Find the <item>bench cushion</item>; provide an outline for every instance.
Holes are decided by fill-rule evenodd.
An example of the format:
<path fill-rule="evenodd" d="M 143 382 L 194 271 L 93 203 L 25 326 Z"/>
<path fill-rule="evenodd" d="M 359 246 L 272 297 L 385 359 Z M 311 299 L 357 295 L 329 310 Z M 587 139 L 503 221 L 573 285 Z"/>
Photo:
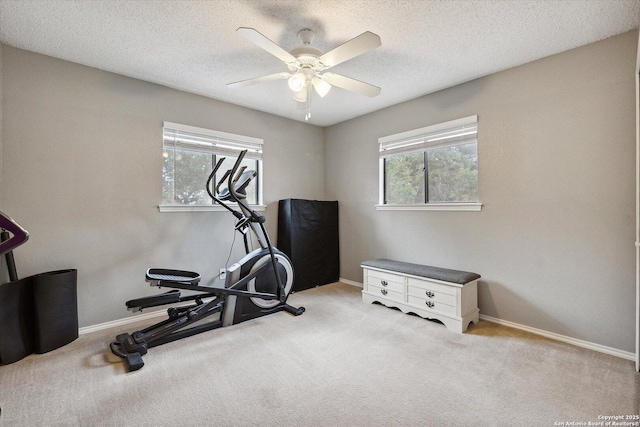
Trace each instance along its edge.
<path fill-rule="evenodd" d="M 387 270 L 427 278 L 464 285 L 480 278 L 481 276 L 475 273 L 416 264 L 385 259 L 377 259 L 362 262 L 362 267 L 369 267 Z"/>

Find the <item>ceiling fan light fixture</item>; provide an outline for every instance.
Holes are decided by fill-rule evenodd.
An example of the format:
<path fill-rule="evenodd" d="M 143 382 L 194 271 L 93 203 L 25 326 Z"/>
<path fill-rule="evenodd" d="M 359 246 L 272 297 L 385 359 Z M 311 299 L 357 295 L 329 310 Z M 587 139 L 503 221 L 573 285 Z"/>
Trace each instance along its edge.
<path fill-rule="evenodd" d="M 298 102 L 302 102 L 300 103 L 306 102 L 307 98 L 307 91 L 303 90 L 296 92 L 295 91 L 292 98 Z"/>
<path fill-rule="evenodd" d="M 322 79 L 318 77 L 314 77 L 312 81 L 314 87 L 316 91 L 322 98 L 327 95 L 330 90 L 332 86 L 329 83 Z"/>
<path fill-rule="evenodd" d="M 335 66 L 381 46 L 380 36 L 367 31 L 329 51 L 324 53 L 311 45 L 314 37 L 314 32 L 306 27 L 297 34 L 304 45 L 288 52 L 253 28 L 239 27 L 237 33 L 248 40 L 284 62 L 289 71 L 230 83 L 228 87 L 243 87 L 258 83 L 284 79 L 288 79 L 288 85 L 294 93 L 293 97 L 298 103 L 299 108 L 303 102 L 306 110 L 305 120 L 309 120 L 311 116 L 312 85 L 320 97 L 325 97 L 333 86 L 370 97 L 377 96 L 380 92 L 380 88 L 370 84 L 326 71 Z"/>
<path fill-rule="evenodd" d="M 306 76 L 302 73 L 297 73 L 293 75 L 288 79 L 288 84 L 291 89 L 295 92 L 299 92 L 300 91 L 304 88 L 306 81 Z"/>

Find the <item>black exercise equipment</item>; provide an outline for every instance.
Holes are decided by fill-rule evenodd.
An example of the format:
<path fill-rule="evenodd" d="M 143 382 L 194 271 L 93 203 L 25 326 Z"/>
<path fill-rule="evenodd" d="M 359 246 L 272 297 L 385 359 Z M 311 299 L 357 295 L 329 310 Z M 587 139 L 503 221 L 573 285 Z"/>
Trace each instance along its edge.
<path fill-rule="evenodd" d="M 306 309 L 290 306 L 286 301 L 293 284 L 293 267 L 288 257 L 272 245 L 264 225 L 265 217 L 250 208 L 246 200 L 246 188 L 256 175 L 255 171 L 239 167 L 247 151 L 242 151 L 233 167 L 219 179 L 217 185 L 212 184 L 225 158 L 220 159 L 209 176 L 206 185 L 207 191 L 214 201 L 224 207 L 236 217 L 235 230 L 243 235 L 246 254 L 242 259 L 225 269 L 225 282 L 217 284 L 215 279 L 203 285 L 199 273 L 169 269 L 148 269 L 145 279 L 153 286 L 172 288 L 169 292 L 127 301 L 126 306 L 133 311 L 168 304 L 188 302 L 192 303 L 169 308 L 167 319 L 140 331 L 119 334 L 110 345 L 112 353 L 123 359 L 131 372 L 144 367 L 142 357 L 150 348 L 224 326 L 228 326 L 259 317 L 282 311 L 299 316 Z M 256 237 L 261 248 L 250 251 L 248 237 L 251 231 Z M 180 290 L 195 292 L 185 296 L 181 295 Z M 201 321 L 217 313 L 214 319 L 207 322 Z M 220 192 L 220 187 L 226 182 L 228 186 Z M 234 205 L 225 202 L 237 202 L 237 211 Z"/>
<path fill-rule="evenodd" d="M 5 255 L 10 282 L 0 285 L 0 364 L 7 364 L 16 362 L 32 353 L 45 353 L 67 344 L 78 338 L 77 291 L 77 270 L 73 269 L 48 272 L 18 279 L 12 251 L 29 239 L 28 232 L 4 213 L 0 212 L 0 256 Z"/>
<path fill-rule="evenodd" d="M 16 248 L 24 243 L 28 240 L 29 236 L 28 232 L 21 226 L 7 215 L 0 211 L 0 230 L 2 230 L 0 234 L 0 256 L 5 255 L 6 262 L 10 280 L 11 282 L 18 280 L 14 259 L 12 251 Z"/>
<path fill-rule="evenodd" d="M 7 215 L 0 211 L 0 257 L 4 254 L 10 282 L 0 286 L 0 363 L 5 364 L 13 363 L 25 357 L 33 352 L 34 331 L 33 300 L 32 295 L 33 291 L 32 278 L 30 277 L 18 281 L 16 268 L 12 250 L 29 240 L 29 234 L 25 229 Z"/>

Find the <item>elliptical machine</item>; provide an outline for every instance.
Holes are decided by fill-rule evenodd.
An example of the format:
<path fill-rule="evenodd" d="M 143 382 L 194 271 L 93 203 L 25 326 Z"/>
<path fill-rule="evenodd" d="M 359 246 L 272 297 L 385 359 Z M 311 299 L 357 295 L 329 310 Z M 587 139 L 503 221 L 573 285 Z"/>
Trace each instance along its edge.
<path fill-rule="evenodd" d="M 110 345 L 112 353 L 122 358 L 131 372 L 140 369 L 145 365 L 142 358 L 150 348 L 224 326 L 228 326 L 283 310 L 297 316 L 305 311 L 304 307 L 297 308 L 285 303 L 293 284 L 294 272 L 291 262 L 287 256 L 272 245 L 264 225 L 265 217 L 250 208 L 246 200 L 246 188 L 256 175 L 256 171 L 239 167 L 247 151 L 240 153 L 233 167 L 226 171 L 215 187 L 211 183 L 225 159 L 220 159 L 209 176 L 206 185 L 207 191 L 212 199 L 233 214 L 237 219 L 234 229 L 243 235 L 246 254 L 243 258 L 226 269 L 224 287 L 214 285 L 203 285 L 199 274 L 195 272 L 165 269 L 147 269 L 146 280 L 153 286 L 173 288 L 163 294 L 126 301 L 128 310 L 139 311 L 145 308 L 190 301 L 195 303 L 167 309 L 168 319 L 140 331 L 119 334 Z M 259 241 L 260 248 L 250 252 L 248 238 L 251 231 Z M 194 295 L 181 296 L 180 290 L 196 291 Z M 200 321 L 218 313 L 219 317 L 205 323 Z M 226 202 L 236 202 L 238 210 Z M 226 180 L 227 188 L 219 191 Z"/>

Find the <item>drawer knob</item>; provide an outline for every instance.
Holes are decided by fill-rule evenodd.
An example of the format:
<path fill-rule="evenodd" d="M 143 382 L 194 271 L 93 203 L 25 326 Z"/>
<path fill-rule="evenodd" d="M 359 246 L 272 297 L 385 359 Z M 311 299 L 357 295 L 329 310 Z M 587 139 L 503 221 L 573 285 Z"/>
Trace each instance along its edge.
<path fill-rule="evenodd" d="M 426 291 L 425 294 L 426 292 L 427 297 L 432 298 L 435 296 L 434 292 L 430 291 Z"/>
<path fill-rule="evenodd" d="M 435 304 L 431 301 L 426 301 L 425 303 L 429 308 L 433 308 Z"/>
<path fill-rule="evenodd" d="M 381 293 L 384 295 L 387 295 L 388 291 L 385 289 L 381 289 Z"/>
<path fill-rule="evenodd" d="M 381 280 L 381 285 L 383 286 L 387 286 L 388 284 L 388 282 L 384 280 Z"/>

